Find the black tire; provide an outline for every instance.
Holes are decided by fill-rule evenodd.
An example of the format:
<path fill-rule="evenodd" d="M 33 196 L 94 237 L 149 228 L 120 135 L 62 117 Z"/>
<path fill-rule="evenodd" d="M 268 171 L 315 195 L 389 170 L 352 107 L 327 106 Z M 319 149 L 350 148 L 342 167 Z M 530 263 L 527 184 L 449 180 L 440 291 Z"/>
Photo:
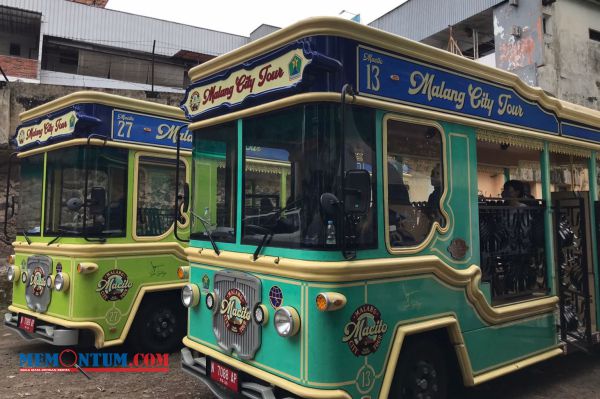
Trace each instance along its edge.
<path fill-rule="evenodd" d="M 442 346 L 433 339 L 417 337 L 413 338 L 409 337 L 404 342 L 396 370 L 389 398 L 398 399 L 446 399 L 448 390 L 448 370 L 445 352 Z"/>
<path fill-rule="evenodd" d="M 177 293 L 168 292 L 170 293 L 151 294 L 144 299 L 132 326 L 128 339 L 129 346 L 136 352 L 167 353 L 171 353 L 182 347 L 182 339 L 187 329 L 187 315 Z"/>

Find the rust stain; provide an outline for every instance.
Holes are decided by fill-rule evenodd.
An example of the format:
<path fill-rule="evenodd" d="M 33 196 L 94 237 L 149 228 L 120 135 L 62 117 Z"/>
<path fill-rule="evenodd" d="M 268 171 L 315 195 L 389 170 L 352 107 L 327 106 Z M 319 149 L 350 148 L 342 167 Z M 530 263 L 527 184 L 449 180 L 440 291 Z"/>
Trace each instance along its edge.
<path fill-rule="evenodd" d="M 508 42 L 509 43 L 502 43 L 500 47 L 500 61 L 504 63 L 508 70 L 522 67 L 533 64 L 535 48 L 535 40 L 531 37 L 523 37 L 523 38 Z"/>

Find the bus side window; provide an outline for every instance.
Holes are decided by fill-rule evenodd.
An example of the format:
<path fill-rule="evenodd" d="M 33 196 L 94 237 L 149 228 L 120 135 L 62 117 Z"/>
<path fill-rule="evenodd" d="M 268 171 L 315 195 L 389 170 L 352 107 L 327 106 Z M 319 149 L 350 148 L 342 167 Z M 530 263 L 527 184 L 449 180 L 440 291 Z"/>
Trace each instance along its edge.
<path fill-rule="evenodd" d="M 159 236 L 166 233 L 173 226 L 175 196 L 174 192 L 176 171 L 176 163 L 174 159 L 156 157 L 140 156 L 138 164 L 136 235 L 141 236 Z M 185 164 L 180 161 L 180 179 L 179 186 L 181 191 L 185 180 Z"/>
<path fill-rule="evenodd" d="M 387 200 L 388 206 L 389 240 L 391 247 L 408 247 L 417 245 L 423 242 L 433 227 L 435 221 L 443 227 L 446 222 L 441 212 L 441 195 L 443 191 L 442 154 L 442 143 L 441 132 L 435 127 L 392 119 L 387 122 Z"/>

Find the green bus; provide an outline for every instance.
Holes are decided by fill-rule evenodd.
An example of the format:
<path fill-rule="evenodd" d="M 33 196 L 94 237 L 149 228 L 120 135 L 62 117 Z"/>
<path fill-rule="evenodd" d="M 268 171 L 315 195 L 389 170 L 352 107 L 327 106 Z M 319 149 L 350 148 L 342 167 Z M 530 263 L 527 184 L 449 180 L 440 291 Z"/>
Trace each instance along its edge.
<path fill-rule="evenodd" d="M 184 241 L 189 235 L 189 220 L 184 193 L 190 174 L 189 161 L 191 138 L 183 113 L 178 108 L 104 93 L 84 91 L 71 94 L 24 112 L 14 138 L 17 150 L 10 162 L 19 165 L 20 175 L 17 201 L 7 185 L 6 198 L 16 216 L 17 236 L 13 244 L 15 254 L 10 256 L 8 278 L 13 284 L 12 304 L 3 322 L 26 339 L 36 339 L 56 345 L 92 344 L 99 348 L 122 344 L 128 339 L 137 351 L 169 352 L 177 349 L 185 332 L 185 309 L 179 302 L 179 292 L 185 281 L 178 277 L 178 268 L 185 264 Z M 177 213 L 173 205 L 176 200 L 174 188 L 178 179 L 180 191 Z M 177 137 L 179 133 L 181 157 L 177 162 Z M 11 216 L 7 206 L 5 223 Z M 4 225 L 5 240 L 10 235 Z"/>
<path fill-rule="evenodd" d="M 437 49 L 336 17 L 304 20 L 190 70 L 191 84 L 182 103 L 193 136 L 190 245 L 185 251 L 189 262 L 189 282 L 182 290 L 182 303 L 189 308 L 187 334 L 182 352 L 182 369 L 204 382 L 219 398 L 447 398 L 450 382 L 473 386 L 574 349 L 589 347 L 597 341 L 600 322 L 597 229 L 600 134 L 600 113 L 558 100 L 521 82 L 516 76 Z M 283 166 L 284 176 L 255 168 L 255 159 Z"/>

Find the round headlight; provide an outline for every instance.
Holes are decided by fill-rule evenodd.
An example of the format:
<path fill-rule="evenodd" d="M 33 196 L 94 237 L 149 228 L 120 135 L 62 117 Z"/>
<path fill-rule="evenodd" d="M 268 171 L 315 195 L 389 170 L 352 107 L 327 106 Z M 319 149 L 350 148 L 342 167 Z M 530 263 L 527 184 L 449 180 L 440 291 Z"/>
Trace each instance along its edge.
<path fill-rule="evenodd" d="M 46 278 L 46 287 L 50 289 L 53 287 L 53 280 L 51 275 L 48 275 Z"/>
<path fill-rule="evenodd" d="M 27 283 L 28 279 L 28 273 L 25 271 L 23 271 L 21 275 L 21 280 L 23 284 Z"/>
<path fill-rule="evenodd" d="M 54 289 L 57 291 L 67 291 L 69 287 L 69 277 L 66 273 L 60 272 L 59 271 L 54 278 Z"/>
<path fill-rule="evenodd" d="M 200 298 L 198 286 L 194 284 L 186 284 L 182 289 L 181 295 L 181 299 L 184 306 L 190 308 L 188 307 L 196 306 L 199 302 L 199 296 Z"/>
<path fill-rule="evenodd" d="M 297 312 L 294 308 L 286 306 L 287 307 L 282 307 L 276 310 L 274 317 L 274 325 L 276 329 L 278 334 L 283 337 L 291 337 L 297 334 L 299 330 L 300 326 L 300 318 Z"/>
<path fill-rule="evenodd" d="M 7 272 L 7 278 L 9 282 L 18 281 L 18 280 L 20 276 L 20 268 L 17 266 L 11 265 L 13 266 L 9 266 Z"/>
<path fill-rule="evenodd" d="M 257 304 L 255 308 L 253 313 L 255 322 L 260 325 L 265 325 L 268 321 L 268 311 L 265 305 L 261 304 Z"/>

